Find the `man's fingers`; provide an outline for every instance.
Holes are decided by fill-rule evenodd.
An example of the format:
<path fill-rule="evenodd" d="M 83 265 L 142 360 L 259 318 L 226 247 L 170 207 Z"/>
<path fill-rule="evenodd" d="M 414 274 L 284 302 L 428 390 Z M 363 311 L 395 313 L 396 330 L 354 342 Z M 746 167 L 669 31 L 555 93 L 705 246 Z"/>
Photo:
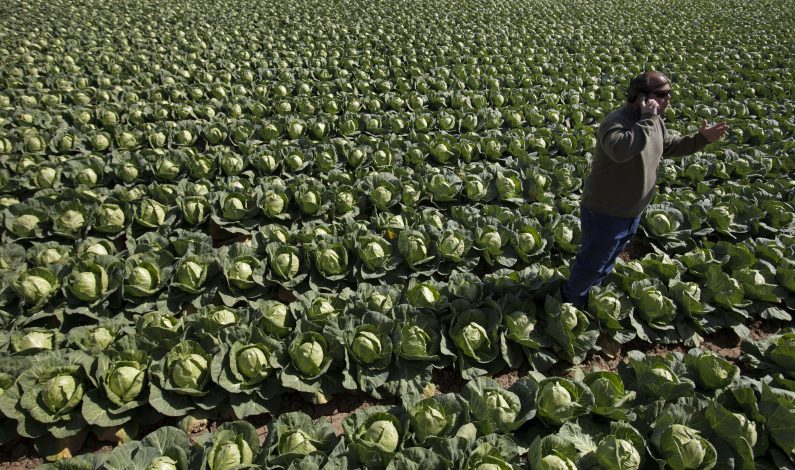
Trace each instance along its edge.
<path fill-rule="evenodd" d="M 710 126 L 706 120 L 704 119 L 702 122 L 701 129 L 706 129 L 710 130 L 723 132 L 728 129 L 729 125 L 724 122 L 717 123 L 713 125 Z"/>
<path fill-rule="evenodd" d="M 729 126 L 724 122 L 717 123 L 710 126 L 706 120 L 707 119 L 703 119 L 700 131 L 704 137 L 706 137 L 709 142 L 713 142 L 716 141 L 726 134 L 726 132 Z"/>
<path fill-rule="evenodd" d="M 726 132 L 729 126 L 725 123 L 720 123 L 713 126 L 713 130 L 722 134 Z"/>
<path fill-rule="evenodd" d="M 657 114 L 659 107 L 655 100 L 647 100 L 644 104 L 641 109 L 642 112 L 646 113 L 650 113 Z"/>

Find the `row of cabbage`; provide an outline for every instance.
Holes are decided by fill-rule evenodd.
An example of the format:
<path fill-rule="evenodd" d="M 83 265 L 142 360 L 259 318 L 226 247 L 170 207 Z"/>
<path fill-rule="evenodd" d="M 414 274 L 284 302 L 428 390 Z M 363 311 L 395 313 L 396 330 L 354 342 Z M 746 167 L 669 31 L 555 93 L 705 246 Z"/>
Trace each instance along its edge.
<path fill-rule="evenodd" d="M 292 192 L 278 176 L 252 189 L 251 180 L 232 178 L 215 183 L 225 189 L 210 191 L 214 185 L 205 180 L 194 183 L 182 180 L 176 185 L 154 183 L 108 190 L 102 187 L 38 191 L 21 203 L 16 196 L 3 196 L 4 240 L 11 243 L 4 248 L 4 281 L 14 278 L 9 273 L 21 269 L 21 245 L 33 244 L 27 256 L 35 265 L 64 263 L 74 251 L 70 239 L 77 240 L 78 255 L 91 244 L 98 254 L 113 254 L 124 239 L 130 252 L 169 245 L 168 236 L 195 238 L 176 226 L 214 230 L 214 235 L 253 235 L 261 248 L 255 251 L 237 244 L 235 253 L 266 255 L 268 244 L 274 243 L 268 282 L 295 289 L 305 278 L 312 289 L 332 286 L 348 277 L 367 279 L 446 274 L 453 271 L 492 270 L 549 260 L 557 266 L 571 257 L 579 241 L 576 192 L 556 198 L 550 190 L 550 180 L 558 194 L 571 185 L 579 186 L 579 179 L 567 174 L 565 170 L 550 177 L 540 170 L 528 172 L 526 179 L 497 170 L 497 185 L 488 187 L 478 182 L 466 188 L 501 194 L 502 199 L 518 204 L 429 205 L 421 200 L 416 208 L 400 204 L 413 186 L 386 173 L 370 174 L 363 184 L 370 187 L 369 208 L 360 193 L 333 186 L 326 190 L 320 180 L 304 180 L 295 188 L 299 208 L 292 212 L 312 217 L 295 219 L 284 208 Z M 649 242 L 668 253 L 683 252 L 696 246 L 712 246 L 707 240 L 745 238 L 750 245 L 769 244 L 769 237 L 777 237 L 788 246 L 795 218 L 790 203 L 793 193 L 790 181 L 756 174 L 719 185 L 700 184 L 697 188 L 665 186 L 645 214 L 642 228 Z M 142 298 L 164 287 L 157 272 L 150 272 L 145 292 L 131 295 Z M 511 192 L 526 184 L 542 202 L 524 203 L 525 192 Z M 167 254 L 157 259 L 158 269 L 166 269 L 173 258 Z M 206 236 L 197 251 L 206 251 L 210 243 Z M 242 268 L 246 271 L 258 262 L 250 259 Z M 783 257 L 776 255 L 769 259 L 777 266 Z M 286 264 L 274 263 L 276 258 L 286 260 Z M 439 182 L 436 188 L 451 188 Z M 4 289 L 7 297 L 14 289 Z M 179 255 L 185 246 L 175 248 Z"/>
<path fill-rule="evenodd" d="M 115 239 L 50 237 L 51 241 L 18 240 L 0 247 L 0 306 L 5 325 L 20 327 L 41 324 L 70 327 L 123 313 L 129 317 L 153 310 L 153 305 L 164 306 L 179 315 L 188 304 L 197 308 L 215 304 L 230 307 L 258 299 L 273 299 L 280 293 L 291 297 L 340 292 L 374 284 L 380 289 L 398 293 L 391 297 L 395 304 L 403 299 L 404 286 L 456 284 L 456 280 L 440 281 L 451 274 L 522 279 L 523 273 L 552 272 L 549 277 L 565 277 L 567 265 L 579 243 L 579 221 L 571 215 L 559 216 L 546 226 L 531 217 L 523 217 L 505 206 L 452 207 L 453 220 L 447 220 L 439 209 L 430 207 L 400 214 L 380 213 L 369 219 L 350 219 L 326 223 L 319 219 L 291 226 L 268 224 L 254 229 L 251 237 L 214 248 L 213 239 L 205 232 L 142 226 L 140 219 Z M 748 238 L 742 242 L 707 241 L 695 247 L 681 238 L 693 232 L 682 228 L 664 233 L 683 219 L 680 210 L 662 204 L 650 206 L 643 223 L 647 235 L 676 249 L 647 254 L 643 259 L 619 264 L 612 278 L 620 289 L 611 291 L 625 294 L 641 305 L 646 291 L 654 291 L 655 303 L 639 310 L 645 321 L 663 330 L 678 313 L 700 317 L 691 319 L 702 328 L 739 327 L 745 317 L 790 319 L 793 265 L 791 257 L 794 238 L 788 230 L 768 229 L 775 238 Z M 56 221 L 78 215 L 89 205 L 74 203 Z M 23 222 L 31 214 L 19 216 L 10 223 L 15 227 Z M 100 213 L 112 205 L 107 203 L 97 207 Z M 668 342 L 690 335 L 668 336 Z M 434 309 L 443 310 L 447 305 L 434 303 Z M 702 318 L 717 308 L 720 314 Z M 622 306 L 631 304 L 628 299 L 620 298 Z M 608 322 L 610 331 L 620 327 Z M 530 292 L 537 287 L 525 282 Z"/>
<path fill-rule="evenodd" d="M 80 184 L 73 188 L 46 189 L 28 193 L 12 188 L 5 188 L 2 202 L 6 241 L 54 237 L 79 238 L 90 232 L 113 238 L 132 226 L 139 231 L 170 226 L 193 228 L 212 223 L 232 233 L 249 233 L 258 226 L 273 223 L 287 224 L 310 220 L 338 220 L 351 218 L 388 217 L 385 213 L 410 213 L 427 208 L 436 209 L 441 217 L 462 220 L 452 206 L 462 204 L 487 210 L 486 214 L 502 219 L 528 217 L 547 223 L 560 214 L 576 214 L 581 180 L 574 165 L 547 158 L 542 164 L 538 159 L 524 169 L 512 170 L 501 164 L 470 164 L 453 171 L 423 164 L 420 172 L 405 167 L 393 172 L 373 170 L 356 176 L 347 172 L 331 172 L 319 178 L 299 174 L 284 178 L 276 176 L 258 178 L 253 175 L 194 181 L 184 178 L 171 183 L 155 182 L 111 189 L 93 179 L 93 184 Z M 681 242 L 691 242 L 715 230 L 722 236 L 732 238 L 792 231 L 792 206 L 793 190 L 788 180 L 778 181 L 776 174 L 747 177 L 731 181 L 704 180 L 705 175 L 698 173 L 699 186 L 666 186 L 678 182 L 664 174 L 681 171 L 687 163 L 663 165 L 660 182 L 665 186 L 654 202 L 685 213 L 671 216 L 652 233 L 653 238 L 676 238 Z M 79 167 L 85 162 L 70 160 L 62 165 L 44 168 L 54 176 L 74 165 Z M 557 166 L 553 173 L 542 170 L 547 166 Z M 685 172 L 702 164 L 692 162 Z M 89 171 L 93 178 L 103 170 Z M 496 209 L 514 214 L 495 214 Z"/>
<path fill-rule="evenodd" d="M 109 453 L 89 454 L 51 464 L 47 468 L 74 469 L 144 469 L 230 469 L 249 464 L 257 468 L 297 468 L 480 469 L 484 468 L 548 470 L 669 468 L 682 469 L 738 468 L 785 468 L 792 465 L 795 443 L 789 430 L 795 422 L 794 333 L 786 333 L 743 342 L 743 362 L 769 374 L 759 379 L 740 375 L 740 369 L 718 354 L 697 349 L 655 357 L 632 350 L 618 372 L 599 371 L 575 373 L 572 377 L 549 377 L 533 372 L 506 388 L 486 377 L 471 379 L 459 393 L 438 394 L 430 388 L 425 395 L 393 406 L 375 405 L 355 411 L 343 420 L 341 437 L 324 418 L 313 420 L 303 412 L 282 413 L 269 424 L 263 444 L 254 426 L 244 421 L 226 422 L 191 444 L 185 432 L 173 427 L 162 427 L 139 441 L 126 442 Z M 46 395 L 59 406 L 69 406 L 83 390 L 70 391 L 73 396 Z M 35 393 L 21 387 L 5 394 Z"/>
<path fill-rule="evenodd" d="M 114 125 L 102 131 L 93 130 L 102 125 L 107 112 L 100 108 L 94 110 L 101 116 L 93 119 L 89 109 L 65 107 L 63 113 L 83 113 L 86 122 L 80 127 L 69 126 L 67 122 L 76 119 L 70 115 L 58 117 L 60 123 L 40 122 L 41 130 L 32 125 L 16 127 L 7 121 L 8 131 L 2 139 L 2 154 L 22 157 L 10 170 L 20 174 L 35 164 L 51 169 L 54 161 L 66 160 L 78 155 L 93 156 L 112 155 L 112 162 L 107 171 L 118 181 L 130 184 L 145 174 L 154 174 L 158 179 L 170 180 L 182 172 L 198 179 L 219 175 L 236 175 L 249 168 L 263 175 L 284 172 L 323 172 L 342 167 L 356 168 L 369 166 L 382 167 L 394 163 L 415 164 L 428 158 L 444 166 L 483 160 L 494 161 L 523 156 L 530 152 L 577 156 L 594 150 L 595 142 L 593 132 L 594 118 L 587 119 L 584 125 L 582 116 L 574 119 L 576 124 L 585 127 L 580 133 L 587 143 L 578 149 L 565 134 L 567 128 L 561 124 L 549 127 L 543 121 L 528 123 L 518 115 L 518 122 L 507 124 L 499 120 L 490 124 L 490 130 L 477 132 L 449 129 L 427 130 L 423 133 L 396 128 L 387 133 L 372 130 L 338 135 L 318 134 L 310 138 L 302 134 L 305 128 L 315 128 L 300 120 L 280 124 L 254 115 L 252 121 L 243 120 L 226 124 L 198 121 L 166 120 L 161 130 L 138 131 Z M 23 183 L 46 187 L 61 183 L 50 173 L 42 171 L 33 178 L 25 177 Z M 346 113 L 336 119 L 355 128 L 362 122 L 379 119 L 378 115 L 368 118 Z M 92 178 L 89 174 L 72 171 L 67 180 Z M 53 123 L 59 130 L 51 138 L 43 133 Z M 543 139 L 560 139 L 550 149 Z M 240 139 L 222 140 L 227 134 L 238 135 Z M 147 128 L 155 125 L 142 119 L 140 126 Z M 732 171 L 735 156 L 729 160 L 728 173 Z M 276 143 L 265 150 L 260 147 L 263 143 Z M 716 175 L 727 172 L 724 166 L 717 169 Z M 97 163 L 89 160 L 81 163 L 93 164 L 95 171 Z M 80 139 L 88 139 L 88 145 L 81 144 Z M 745 162 L 738 162 L 740 173 Z M 491 109 L 498 118 L 501 111 Z M 202 130 L 189 130 L 192 125 Z M 783 119 L 782 125 L 792 125 Z"/>
<path fill-rule="evenodd" d="M 133 432 L 138 424 L 195 414 L 244 417 L 268 413 L 277 417 L 284 391 L 296 392 L 314 403 L 326 403 L 333 394 L 359 390 L 377 398 L 423 396 L 437 369 L 453 367 L 466 380 L 529 364 L 533 370 L 546 371 L 561 359 L 577 365 L 596 349 L 600 334 L 622 344 L 636 338 L 649 342 L 700 344 L 702 335 L 730 326 L 741 338 L 750 336 L 745 324 L 753 320 L 791 320 L 792 268 L 774 268 L 773 259 L 785 265 L 790 249 L 775 239 L 757 245 L 721 243 L 712 249 L 700 248 L 675 258 L 653 253 L 637 261 L 618 264 L 606 287 L 594 289 L 583 311 L 555 298 L 562 272 L 537 264 L 521 271 L 505 269 L 481 278 L 471 273 L 452 272 L 448 282 L 411 278 L 406 286 L 361 284 L 335 293 L 309 290 L 287 304 L 265 296 L 243 302 L 233 296 L 228 305 L 211 303 L 219 286 L 206 278 L 186 291 L 179 276 L 170 283 L 173 291 L 152 302 L 127 303 L 120 311 L 113 306 L 129 290 L 119 273 L 105 268 L 115 257 L 88 253 L 74 266 L 91 266 L 85 271 L 70 271 L 64 279 L 65 306 L 44 308 L 10 319 L 2 340 L 5 392 L 0 399 L 0 409 L 7 420 L 5 440 L 16 434 L 46 442 L 75 435 L 91 426 Z M 46 266 L 21 272 L 21 295 L 47 293 Z M 182 259 L 195 264 L 185 272 L 194 273 L 208 268 L 188 249 Z M 59 405 L 43 406 L 41 401 L 60 397 Z M 226 290 L 241 283 L 227 276 Z M 83 298 L 99 291 L 95 300 Z M 255 287 L 238 286 L 242 292 Z"/>
<path fill-rule="evenodd" d="M 7 178 L 0 197 L 4 241 L 79 239 L 88 236 L 135 238 L 148 231 L 167 232 L 171 229 L 212 229 L 225 234 L 251 235 L 260 227 L 276 224 L 294 228 L 325 223 L 333 226 L 361 224 L 363 229 L 397 232 L 405 227 L 425 231 L 443 231 L 460 239 L 445 256 L 457 269 L 470 270 L 472 262 L 462 263 L 473 244 L 488 265 L 513 266 L 517 257 L 525 262 L 556 250 L 545 250 L 540 226 L 549 226 L 557 249 L 567 255 L 575 250 L 579 191 L 587 162 L 581 157 L 562 158 L 529 154 L 499 162 L 477 162 L 448 168 L 427 163 L 421 151 L 419 163 L 391 168 L 393 161 L 358 170 L 340 169 L 312 174 L 286 172 L 280 176 L 262 176 L 248 170 L 229 176 L 196 179 L 176 173 L 164 180 L 152 175 L 137 176 L 128 184 L 114 184 L 107 173 L 112 165 L 96 154 L 26 166 L 21 179 Z M 795 226 L 794 191 L 785 163 L 793 160 L 768 156 L 742 157 L 728 150 L 719 157 L 706 155 L 665 162 L 660 169 L 660 190 L 642 222 L 649 242 L 668 252 L 694 247 L 711 235 L 724 240 L 791 235 Z M 182 164 L 163 157 L 153 165 L 178 171 Z M 120 169 L 139 175 L 138 167 L 124 161 Z M 214 156 L 186 159 L 195 164 L 205 161 L 214 162 Z M 67 175 L 71 184 L 61 185 L 61 174 Z M 231 158 L 243 162 L 244 156 L 230 152 Z M 509 246 L 509 253 L 502 258 L 502 248 Z M 302 158 L 293 154 L 295 161 L 307 164 Z"/>

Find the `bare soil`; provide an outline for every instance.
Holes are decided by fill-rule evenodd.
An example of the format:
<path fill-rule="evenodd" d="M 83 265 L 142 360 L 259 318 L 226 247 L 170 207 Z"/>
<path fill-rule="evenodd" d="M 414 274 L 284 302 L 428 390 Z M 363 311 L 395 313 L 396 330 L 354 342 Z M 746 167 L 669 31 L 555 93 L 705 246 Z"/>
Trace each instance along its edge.
<path fill-rule="evenodd" d="M 627 262 L 634 259 L 639 259 L 645 256 L 645 255 L 654 251 L 649 245 L 645 244 L 636 237 L 628 243 L 624 250 L 618 255 L 623 261 Z"/>
<path fill-rule="evenodd" d="M 31 444 L 27 441 L 20 441 L 13 443 L 9 443 L 3 446 L 0 467 L 5 470 L 14 470 L 33 469 L 44 463 L 43 459 L 37 457 Z"/>

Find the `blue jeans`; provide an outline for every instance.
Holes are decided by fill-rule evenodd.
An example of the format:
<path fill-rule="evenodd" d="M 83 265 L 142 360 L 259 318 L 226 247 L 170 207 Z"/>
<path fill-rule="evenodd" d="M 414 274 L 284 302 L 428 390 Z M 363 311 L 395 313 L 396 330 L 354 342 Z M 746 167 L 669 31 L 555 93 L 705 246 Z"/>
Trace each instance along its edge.
<path fill-rule="evenodd" d="M 599 285 L 612 270 L 617 258 L 636 232 L 640 221 L 640 216 L 627 218 L 604 215 L 581 207 L 580 216 L 582 237 L 580 249 L 571 268 L 569 278 L 562 290 L 562 297 L 564 302 L 570 302 L 579 307 L 583 306 L 587 299 L 589 289 L 593 286 Z"/>

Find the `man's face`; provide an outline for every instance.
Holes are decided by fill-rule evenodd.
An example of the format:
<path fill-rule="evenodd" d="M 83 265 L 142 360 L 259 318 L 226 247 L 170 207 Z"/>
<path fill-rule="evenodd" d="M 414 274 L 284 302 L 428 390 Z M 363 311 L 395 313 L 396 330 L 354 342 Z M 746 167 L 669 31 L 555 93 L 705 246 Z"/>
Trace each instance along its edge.
<path fill-rule="evenodd" d="M 659 113 L 662 114 L 665 112 L 671 100 L 671 89 L 670 84 L 666 83 L 659 87 L 654 89 L 647 94 L 647 99 L 656 101 L 659 107 Z"/>

